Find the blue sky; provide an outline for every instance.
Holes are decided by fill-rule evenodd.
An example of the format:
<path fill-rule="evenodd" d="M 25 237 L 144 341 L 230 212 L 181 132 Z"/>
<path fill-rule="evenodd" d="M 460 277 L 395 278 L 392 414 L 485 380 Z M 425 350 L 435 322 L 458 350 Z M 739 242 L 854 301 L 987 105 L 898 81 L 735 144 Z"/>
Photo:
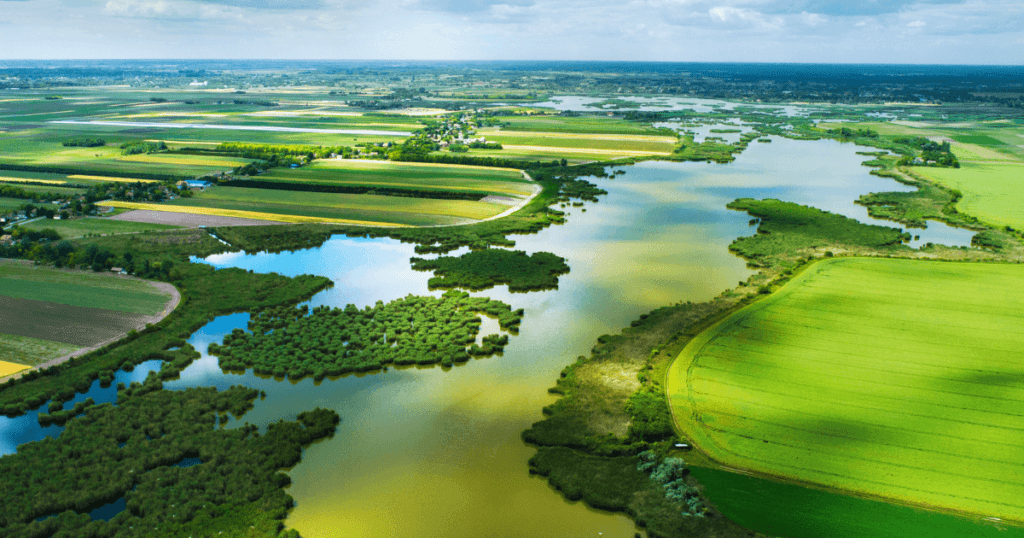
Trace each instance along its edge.
<path fill-rule="evenodd" d="M 0 0 L 0 58 L 299 58 L 322 59 L 483 59 L 704 61 L 1013 64 L 1024 64 L 1024 0 L 845 1 L 829 0 L 465 0 Z"/>

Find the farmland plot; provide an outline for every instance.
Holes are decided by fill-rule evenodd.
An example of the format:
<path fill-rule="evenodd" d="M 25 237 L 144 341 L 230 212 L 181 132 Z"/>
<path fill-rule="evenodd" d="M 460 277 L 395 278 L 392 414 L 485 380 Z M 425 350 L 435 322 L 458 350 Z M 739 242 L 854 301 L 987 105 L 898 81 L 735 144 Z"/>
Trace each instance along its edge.
<path fill-rule="evenodd" d="M 714 459 L 726 465 L 845 491 L 945 510 L 1024 522 L 1024 464 L 1019 457 L 1024 449 L 1024 332 L 1019 321 L 1024 315 L 1024 266 L 871 259 L 836 259 L 815 264 L 770 297 L 737 312 L 698 336 L 684 349 L 669 372 L 668 391 L 676 423 Z"/>

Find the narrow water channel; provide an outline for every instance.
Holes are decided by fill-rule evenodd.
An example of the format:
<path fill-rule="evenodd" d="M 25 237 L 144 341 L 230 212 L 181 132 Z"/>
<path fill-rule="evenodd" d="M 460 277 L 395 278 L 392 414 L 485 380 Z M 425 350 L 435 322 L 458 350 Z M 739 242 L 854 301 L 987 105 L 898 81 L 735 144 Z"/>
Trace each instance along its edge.
<path fill-rule="evenodd" d="M 189 339 L 204 356 L 164 386 L 170 389 L 240 384 L 264 390 L 268 396 L 240 420 L 262 426 L 317 406 L 335 409 L 343 417 L 336 436 L 308 447 L 301 463 L 289 472 L 294 482 L 288 491 L 298 502 L 286 523 L 309 538 L 367 536 L 467 537 L 576 536 L 631 537 L 638 530 L 626 516 L 597 511 L 566 501 L 542 479 L 529 476 L 526 462 L 536 451 L 521 441 L 520 432 L 542 417 L 540 410 L 555 399 L 546 392 L 566 364 L 588 351 L 599 335 L 620 330 L 641 314 L 673 302 L 708 300 L 753 273 L 726 248 L 734 238 L 753 233 L 748 214 L 724 209 L 736 197 L 770 197 L 799 202 L 862 219 L 869 217 L 851 202 L 865 192 L 899 189 L 897 182 L 869 175 L 855 146 L 831 141 L 799 142 L 777 138 L 772 144 L 754 144 L 732 164 L 646 162 L 623 168 L 625 174 L 597 180 L 610 194 L 582 207 L 569 207 L 569 223 L 515 238 L 518 250 L 552 252 L 566 258 L 572 270 L 560 278 L 558 290 L 513 295 L 504 287 L 478 293 L 526 310 L 520 334 L 513 337 L 502 356 L 480 359 L 452 368 L 392 368 L 380 373 L 346 376 L 317 383 L 223 373 L 205 349 L 236 327 L 246 327 L 247 313 L 216 318 Z M 276 254 L 222 254 L 205 259 L 208 264 L 292 275 L 311 273 L 330 277 L 336 286 L 315 296 L 309 303 L 343 307 L 350 303 L 360 307 L 412 294 L 427 294 L 427 274 L 409 269 L 414 247 L 391 240 L 335 237 L 319 248 Z M 18 431 L 0 417 L 0 449 L 58 431 Z M 729 514 L 731 490 L 709 490 L 712 499 Z M 916 512 L 910 511 L 906 522 L 912 529 Z M 874 536 L 869 529 L 849 536 Z"/>

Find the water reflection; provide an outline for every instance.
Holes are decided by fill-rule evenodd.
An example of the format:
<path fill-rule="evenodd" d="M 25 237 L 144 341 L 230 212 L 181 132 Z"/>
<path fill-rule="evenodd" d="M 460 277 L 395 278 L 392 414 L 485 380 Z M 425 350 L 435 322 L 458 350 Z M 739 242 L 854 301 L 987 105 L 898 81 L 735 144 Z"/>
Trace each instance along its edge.
<path fill-rule="evenodd" d="M 517 248 L 527 252 L 548 251 L 567 258 L 572 272 L 559 278 L 559 289 L 513 295 L 503 286 L 474 294 L 491 297 L 527 311 L 519 335 L 512 338 L 503 356 L 472 360 L 455 368 L 392 368 L 373 374 L 349 375 L 316 383 L 310 378 L 294 381 L 221 371 L 206 347 L 249 320 L 246 313 L 217 317 L 188 339 L 203 356 L 165 386 L 172 390 L 203 386 L 225 389 L 237 383 L 267 392 L 251 412 L 227 425 L 249 422 L 264 427 L 275 420 L 293 420 L 298 413 L 318 406 L 337 410 L 343 419 L 335 437 L 307 448 L 302 463 L 289 472 L 294 482 L 289 491 L 298 503 L 286 523 L 308 537 L 383 535 L 435 537 L 604 535 L 631 536 L 637 529 L 627 517 L 595 511 L 566 501 L 543 480 L 527 475 L 527 461 L 535 452 L 519 436 L 555 398 L 546 392 L 566 364 L 587 352 L 599 335 L 618 331 L 642 313 L 677 301 L 706 301 L 753 273 L 726 248 L 737 237 L 753 233 L 747 213 L 727 210 L 724 205 L 738 197 L 771 197 L 810 205 L 872 223 L 865 209 L 852 203 L 859 195 L 874 191 L 907 189 L 894 181 L 869 175 L 856 146 L 830 141 L 805 142 L 774 138 L 772 144 L 753 144 L 731 164 L 645 162 L 629 167 L 614 179 L 595 179 L 610 193 L 582 211 L 571 207 L 569 222 L 532 235 L 516 236 Z M 221 254 L 202 260 L 213 265 L 292 275 L 310 273 L 331 277 L 336 286 L 313 297 L 308 304 L 344 307 L 349 302 L 360 307 L 412 294 L 426 294 L 430 274 L 410 269 L 413 246 L 392 240 L 334 237 L 318 248 L 274 254 Z M 18 443 L 47 434 L 37 426 L 28 437 L 10 420 L 36 421 L 32 413 L 18 419 L 0 418 L 1 448 L 11 452 Z M 921 239 L 935 240 L 930 226 Z M 147 366 L 132 373 L 143 379 Z"/>

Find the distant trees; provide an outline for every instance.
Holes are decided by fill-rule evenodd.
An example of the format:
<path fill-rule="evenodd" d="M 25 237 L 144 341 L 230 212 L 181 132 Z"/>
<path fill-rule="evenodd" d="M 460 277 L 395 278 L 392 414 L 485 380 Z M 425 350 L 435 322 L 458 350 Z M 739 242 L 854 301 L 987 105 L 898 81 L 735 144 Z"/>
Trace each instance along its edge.
<path fill-rule="evenodd" d="M 98 147 L 103 146 L 107 143 L 104 139 L 98 138 L 89 138 L 82 137 L 65 140 L 61 144 L 66 147 Z"/>

